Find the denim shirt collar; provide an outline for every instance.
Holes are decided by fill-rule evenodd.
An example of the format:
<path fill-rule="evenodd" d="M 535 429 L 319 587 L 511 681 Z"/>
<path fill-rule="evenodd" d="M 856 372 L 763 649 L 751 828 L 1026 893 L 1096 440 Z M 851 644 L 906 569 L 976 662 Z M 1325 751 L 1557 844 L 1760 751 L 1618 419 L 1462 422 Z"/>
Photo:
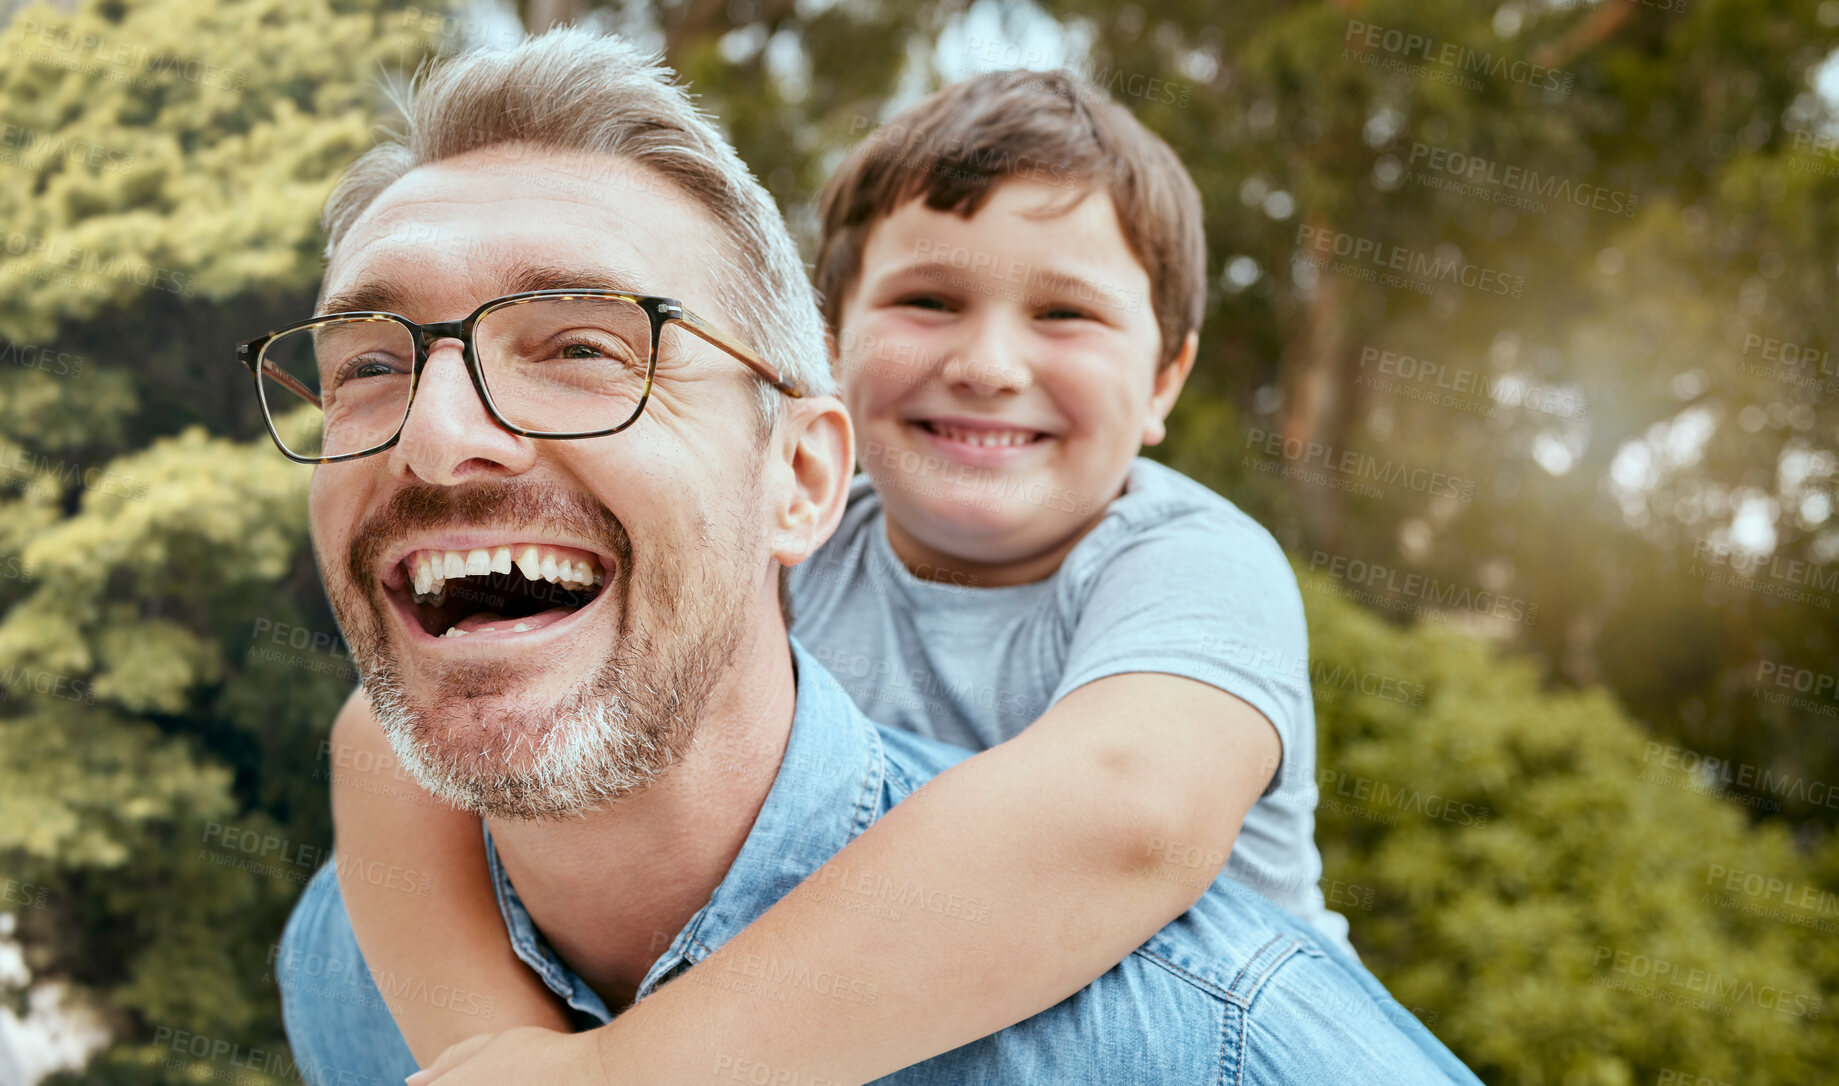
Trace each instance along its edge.
<path fill-rule="evenodd" d="M 694 914 L 648 971 L 636 994 L 641 999 L 680 971 L 703 960 L 819 868 L 883 814 L 887 768 L 880 734 L 828 672 L 793 638 L 788 638 L 795 672 L 795 709 L 788 742 L 776 779 L 738 855 L 706 905 Z M 535 926 L 504 869 L 488 827 L 484 840 L 490 875 L 514 951 L 568 1006 L 604 1024 L 613 1017 L 602 998 L 558 958 Z"/>

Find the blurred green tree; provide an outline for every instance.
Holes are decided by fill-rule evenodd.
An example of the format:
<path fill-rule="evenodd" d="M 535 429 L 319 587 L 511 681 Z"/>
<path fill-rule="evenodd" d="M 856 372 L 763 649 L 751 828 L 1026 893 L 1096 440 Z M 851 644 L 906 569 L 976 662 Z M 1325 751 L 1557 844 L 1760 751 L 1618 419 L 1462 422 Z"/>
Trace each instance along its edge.
<path fill-rule="evenodd" d="M 1403 632 L 1340 597 L 1335 582 L 1299 568 L 1307 599 L 1320 740 L 1318 832 L 1327 876 L 1324 895 L 1346 916 L 1366 964 L 1486 1081 L 1503 1086 L 1599 1086 L 1676 1081 L 1812 1083 L 1839 1050 L 1830 1001 L 1839 996 L 1833 933 L 1839 932 L 1839 895 L 1831 892 L 1832 852 L 1812 858 L 1797 849 L 1780 823 L 1752 826 L 1739 808 L 1700 791 L 1604 693 L 1544 690 L 1536 669 L 1467 634 L 1428 624 Z"/>
<path fill-rule="evenodd" d="M 65 982 L 118 1039 L 85 1074 L 85 1081 L 185 1081 L 220 1068 L 165 1043 L 180 1032 L 284 1052 L 268 960 L 289 905 L 331 839 L 317 741 L 353 679 L 329 649 L 337 642 L 305 542 L 305 473 L 261 449 L 247 382 L 236 379 L 229 347 L 236 339 L 309 309 L 320 262 L 315 216 L 337 170 L 368 145 L 377 72 L 412 69 L 432 44 L 413 12 L 390 5 L 168 0 L 149 4 L 89 3 L 68 13 L 42 4 L 13 12 L 0 35 L 0 114 L 7 160 L 0 163 L 0 332 L 9 364 L 0 375 L 0 686 L 0 880 L 27 893 L 14 930 L 35 978 Z M 272 634 L 298 629 L 323 635 L 302 652 Z"/>

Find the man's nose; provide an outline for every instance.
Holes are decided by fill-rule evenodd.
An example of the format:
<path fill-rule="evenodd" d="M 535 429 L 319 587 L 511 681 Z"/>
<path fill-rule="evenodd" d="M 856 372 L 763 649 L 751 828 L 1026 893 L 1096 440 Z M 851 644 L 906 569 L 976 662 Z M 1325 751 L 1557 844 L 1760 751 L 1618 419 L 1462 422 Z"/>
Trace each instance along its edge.
<path fill-rule="evenodd" d="M 445 337 L 430 344 L 428 360 L 418 379 L 399 441 L 389 454 L 391 471 L 437 485 L 456 485 L 482 476 L 513 476 L 527 470 L 535 460 L 535 441 L 508 432 L 492 418 L 472 381 L 464 361 L 461 340 Z"/>
<path fill-rule="evenodd" d="M 946 360 L 941 375 L 948 385 L 974 395 L 987 396 L 1025 391 L 1032 383 L 1031 346 L 1025 329 L 1014 328 L 1012 320 L 991 314 L 972 324 L 965 339 Z"/>

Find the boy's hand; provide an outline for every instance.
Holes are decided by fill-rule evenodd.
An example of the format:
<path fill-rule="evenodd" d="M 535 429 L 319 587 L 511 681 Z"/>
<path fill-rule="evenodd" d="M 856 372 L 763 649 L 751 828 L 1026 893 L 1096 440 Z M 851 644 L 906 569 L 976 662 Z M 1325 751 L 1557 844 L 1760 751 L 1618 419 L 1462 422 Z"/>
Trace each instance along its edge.
<path fill-rule="evenodd" d="M 548 1086 L 609 1086 L 613 1083 L 600 1059 L 599 1047 L 587 1033 L 570 1034 L 537 1027 L 518 1027 L 498 1033 L 474 1035 L 447 1048 L 432 1065 L 407 1077 L 405 1086 L 493 1086 L 513 1082 L 541 1082 Z"/>

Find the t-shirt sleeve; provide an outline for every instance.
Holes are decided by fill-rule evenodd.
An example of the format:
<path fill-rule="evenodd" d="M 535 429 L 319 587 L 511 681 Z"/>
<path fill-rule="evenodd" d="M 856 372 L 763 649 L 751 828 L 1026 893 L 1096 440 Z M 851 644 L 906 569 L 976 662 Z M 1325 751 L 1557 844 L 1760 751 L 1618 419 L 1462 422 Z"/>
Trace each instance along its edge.
<path fill-rule="evenodd" d="M 1306 752 L 1305 763 L 1314 761 L 1314 726 L 1307 653 L 1307 631 L 1299 588 L 1287 559 L 1271 535 L 1244 514 L 1198 511 L 1145 528 L 1106 557 L 1072 603 L 1076 611 L 1063 677 L 1052 696 L 1053 703 L 1086 683 L 1124 672 L 1155 672 L 1182 676 L 1212 685 L 1250 703 L 1276 727 L 1285 753 L 1266 794 L 1279 787 L 1294 750 Z"/>

